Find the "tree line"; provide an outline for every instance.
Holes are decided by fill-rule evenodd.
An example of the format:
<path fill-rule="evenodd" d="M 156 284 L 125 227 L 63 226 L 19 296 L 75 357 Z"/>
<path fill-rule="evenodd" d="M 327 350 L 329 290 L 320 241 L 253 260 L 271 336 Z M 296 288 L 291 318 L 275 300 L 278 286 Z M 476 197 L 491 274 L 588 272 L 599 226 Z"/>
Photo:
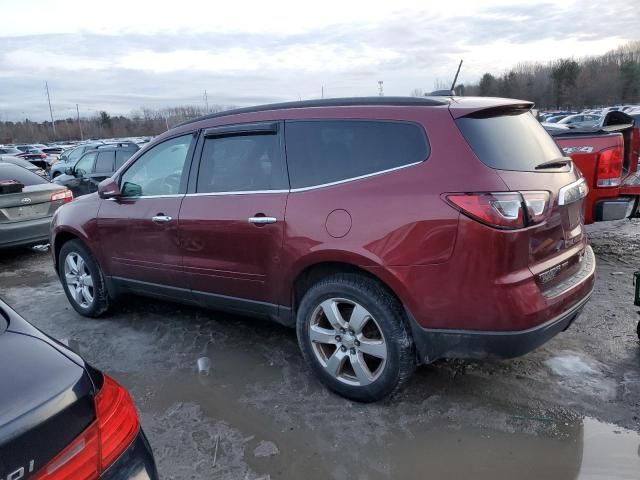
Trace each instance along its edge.
<path fill-rule="evenodd" d="M 477 84 L 461 85 L 456 88 L 457 92 L 466 95 L 492 96 L 516 98 L 533 101 L 540 109 L 576 109 L 610 106 L 620 104 L 640 104 L 640 41 L 633 41 L 600 56 L 587 57 L 580 59 L 566 58 L 546 63 L 520 63 L 503 74 L 485 73 Z"/>
<path fill-rule="evenodd" d="M 183 106 L 167 108 L 156 110 L 144 108 L 132 112 L 129 116 L 119 115 L 111 115 L 105 111 L 100 111 L 91 117 L 71 118 L 55 120 L 55 134 L 51 121 L 35 122 L 28 119 L 16 122 L 10 121 L 0 122 L 0 144 L 7 143 L 46 143 L 60 141 L 147 136 L 157 135 L 186 120 L 210 113 L 222 111 L 223 107 L 215 105 L 208 108 L 196 106 Z"/>

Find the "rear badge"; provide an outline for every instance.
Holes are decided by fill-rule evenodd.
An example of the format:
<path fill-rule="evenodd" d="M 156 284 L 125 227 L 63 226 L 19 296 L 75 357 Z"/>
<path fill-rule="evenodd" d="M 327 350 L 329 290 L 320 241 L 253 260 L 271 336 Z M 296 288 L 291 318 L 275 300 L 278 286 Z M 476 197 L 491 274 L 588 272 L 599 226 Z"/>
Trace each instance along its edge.
<path fill-rule="evenodd" d="M 558 273 L 569 265 L 569 261 L 568 260 L 546 271 L 539 274 L 538 276 L 541 284 L 547 283 L 555 278 L 558 274 Z"/>
<path fill-rule="evenodd" d="M 21 199 L 21 203 L 24 204 L 28 204 L 32 202 L 31 198 L 27 197 L 25 197 Z"/>
<path fill-rule="evenodd" d="M 562 149 L 565 154 L 567 155 L 585 153 L 592 153 L 594 148 L 591 146 L 579 146 L 581 147 L 575 146 L 577 147 L 566 147 Z"/>

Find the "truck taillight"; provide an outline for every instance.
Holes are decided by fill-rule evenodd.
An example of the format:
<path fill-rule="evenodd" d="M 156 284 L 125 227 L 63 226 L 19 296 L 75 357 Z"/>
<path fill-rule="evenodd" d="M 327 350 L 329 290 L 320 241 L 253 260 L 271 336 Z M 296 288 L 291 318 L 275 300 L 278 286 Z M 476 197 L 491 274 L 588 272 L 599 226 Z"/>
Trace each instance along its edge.
<path fill-rule="evenodd" d="M 73 199 L 73 194 L 71 190 L 67 189 L 59 192 L 57 192 L 51 195 L 50 201 L 57 201 L 61 200 L 65 201 L 62 203 L 68 203 L 72 201 Z"/>
<path fill-rule="evenodd" d="M 522 228 L 543 222 L 546 218 L 549 202 L 549 193 L 544 191 L 538 192 L 508 192 L 449 194 L 445 195 L 446 201 L 459 210 L 464 214 L 487 225 L 497 228 L 506 229 L 515 229 Z"/>
<path fill-rule="evenodd" d="M 622 181 L 623 157 L 623 153 L 622 148 L 617 147 L 604 150 L 599 154 L 596 175 L 596 183 L 597 187 L 610 187 L 620 185 Z"/>
<path fill-rule="evenodd" d="M 139 429 L 139 422 L 137 412 L 129 394 L 126 390 L 105 374 L 103 386 L 95 398 L 96 420 L 76 439 L 46 465 L 40 469 L 33 478 L 37 480 L 95 480 L 122 454 L 135 438 Z"/>

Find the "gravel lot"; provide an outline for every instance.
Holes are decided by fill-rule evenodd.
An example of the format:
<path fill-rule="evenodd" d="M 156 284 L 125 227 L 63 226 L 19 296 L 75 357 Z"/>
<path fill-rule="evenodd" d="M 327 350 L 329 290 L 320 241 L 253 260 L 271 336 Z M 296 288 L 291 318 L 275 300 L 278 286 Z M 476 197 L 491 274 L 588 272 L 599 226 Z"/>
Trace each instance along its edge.
<path fill-rule="evenodd" d="M 624 221 L 590 227 L 590 236 L 599 261 L 596 293 L 577 322 L 545 346 L 524 357 L 509 361 L 473 362 L 446 361 L 420 368 L 402 392 L 384 403 L 362 406 L 326 392 L 304 366 L 292 331 L 275 324 L 140 298 L 129 298 L 106 318 L 95 320 L 79 317 L 68 303 L 52 267 L 48 251 L 20 250 L 0 253 L 0 295 L 28 320 L 56 338 L 64 339 L 96 366 L 109 372 L 134 394 L 163 479 L 193 479 L 328 478 L 343 479 L 414 478 L 639 478 L 640 463 L 640 347 L 636 333 L 639 307 L 633 307 L 632 271 L 640 269 L 640 221 Z M 196 359 L 206 356 L 212 361 L 209 375 L 198 375 Z"/>

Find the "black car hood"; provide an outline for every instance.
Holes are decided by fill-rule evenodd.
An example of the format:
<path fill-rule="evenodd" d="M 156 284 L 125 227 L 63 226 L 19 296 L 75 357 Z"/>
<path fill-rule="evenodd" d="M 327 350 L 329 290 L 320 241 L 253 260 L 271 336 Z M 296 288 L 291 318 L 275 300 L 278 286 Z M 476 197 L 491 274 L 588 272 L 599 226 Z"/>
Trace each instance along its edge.
<path fill-rule="evenodd" d="M 32 462 L 34 472 L 43 466 L 83 431 L 95 418 L 93 399 L 95 388 L 82 360 L 78 356 L 32 326 L 0 301 L 0 315 L 7 326 L 0 334 L 0 480 L 21 467 L 28 471 Z"/>

